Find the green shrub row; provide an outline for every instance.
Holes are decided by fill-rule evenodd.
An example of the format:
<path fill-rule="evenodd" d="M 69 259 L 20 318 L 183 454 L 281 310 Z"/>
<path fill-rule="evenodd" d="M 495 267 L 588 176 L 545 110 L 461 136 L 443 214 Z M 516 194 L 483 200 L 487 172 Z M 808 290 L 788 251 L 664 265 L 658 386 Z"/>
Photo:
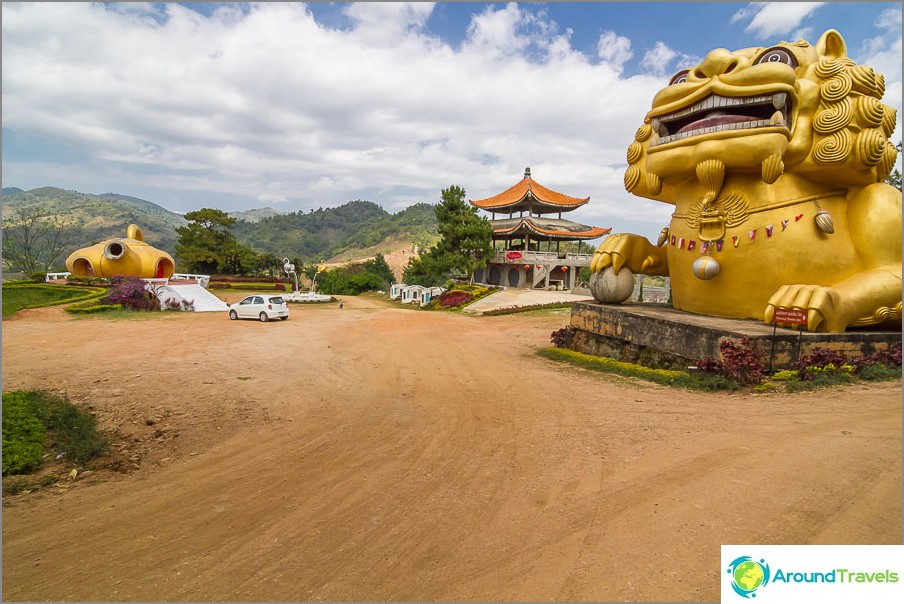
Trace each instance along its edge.
<path fill-rule="evenodd" d="M 685 371 L 681 371 L 650 368 L 605 357 L 590 355 L 570 350 L 553 347 L 549 347 L 538 350 L 540 355 L 553 360 L 566 362 L 573 365 L 596 371 L 611 373 L 627 377 L 638 378 L 664 385 L 699 390 L 712 390 L 737 389 L 737 384 L 718 376 L 698 375 L 692 375 Z"/>
<path fill-rule="evenodd" d="M 93 314 L 122 309 L 121 305 L 115 304 L 103 304 L 90 301 L 72 305 L 65 308 L 66 312 L 73 314 Z"/>

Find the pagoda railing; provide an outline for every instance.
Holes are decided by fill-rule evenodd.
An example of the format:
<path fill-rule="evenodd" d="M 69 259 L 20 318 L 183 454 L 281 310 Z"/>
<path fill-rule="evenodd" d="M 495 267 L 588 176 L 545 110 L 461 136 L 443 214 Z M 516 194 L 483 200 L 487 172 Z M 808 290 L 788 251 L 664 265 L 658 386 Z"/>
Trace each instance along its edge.
<path fill-rule="evenodd" d="M 524 262 L 543 263 L 555 264 L 560 262 L 574 266 L 590 266 L 593 254 L 564 253 L 533 251 L 511 250 L 504 251 L 497 251 L 494 256 L 493 262 L 504 264 L 519 264 Z"/>

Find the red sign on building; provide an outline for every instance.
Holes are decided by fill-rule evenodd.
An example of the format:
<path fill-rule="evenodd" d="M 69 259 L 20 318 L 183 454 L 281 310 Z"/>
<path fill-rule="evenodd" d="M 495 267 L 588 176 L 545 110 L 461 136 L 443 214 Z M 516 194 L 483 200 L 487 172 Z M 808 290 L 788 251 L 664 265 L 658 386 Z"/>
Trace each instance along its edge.
<path fill-rule="evenodd" d="M 773 322 L 781 324 L 802 325 L 807 325 L 807 310 L 788 308 L 776 308 L 774 312 Z"/>

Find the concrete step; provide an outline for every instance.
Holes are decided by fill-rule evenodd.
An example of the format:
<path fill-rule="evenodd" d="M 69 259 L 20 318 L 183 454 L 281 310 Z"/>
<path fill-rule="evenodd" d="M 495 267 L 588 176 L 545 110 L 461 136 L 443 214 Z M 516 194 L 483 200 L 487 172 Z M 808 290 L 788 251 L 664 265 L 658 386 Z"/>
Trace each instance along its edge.
<path fill-rule="evenodd" d="M 193 302 L 193 308 L 194 312 L 224 312 L 228 310 L 228 305 L 215 295 L 208 290 L 201 286 L 196 284 L 185 284 L 171 285 L 165 286 L 178 297 L 179 301 L 188 300 Z"/>

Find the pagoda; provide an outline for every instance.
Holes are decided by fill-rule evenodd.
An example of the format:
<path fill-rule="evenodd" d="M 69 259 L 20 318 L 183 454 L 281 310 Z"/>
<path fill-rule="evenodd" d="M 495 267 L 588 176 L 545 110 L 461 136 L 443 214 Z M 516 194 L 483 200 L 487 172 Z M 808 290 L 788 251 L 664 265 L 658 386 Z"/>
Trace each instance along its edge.
<path fill-rule="evenodd" d="M 509 287 L 572 291 L 579 287 L 579 269 L 590 265 L 592 254 L 564 253 L 560 251 L 560 242 L 573 242 L 596 239 L 611 232 L 610 228 L 592 227 L 562 218 L 562 214 L 576 209 L 589 202 L 590 197 L 576 198 L 548 189 L 532 179 L 529 166 L 521 181 L 499 194 L 482 200 L 469 200 L 472 205 L 491 214 L 490 222 L 493 228 L 493 243 L 496 253 L 487 268 L 475 270 L 474 281 L 486 284 Z"/>

